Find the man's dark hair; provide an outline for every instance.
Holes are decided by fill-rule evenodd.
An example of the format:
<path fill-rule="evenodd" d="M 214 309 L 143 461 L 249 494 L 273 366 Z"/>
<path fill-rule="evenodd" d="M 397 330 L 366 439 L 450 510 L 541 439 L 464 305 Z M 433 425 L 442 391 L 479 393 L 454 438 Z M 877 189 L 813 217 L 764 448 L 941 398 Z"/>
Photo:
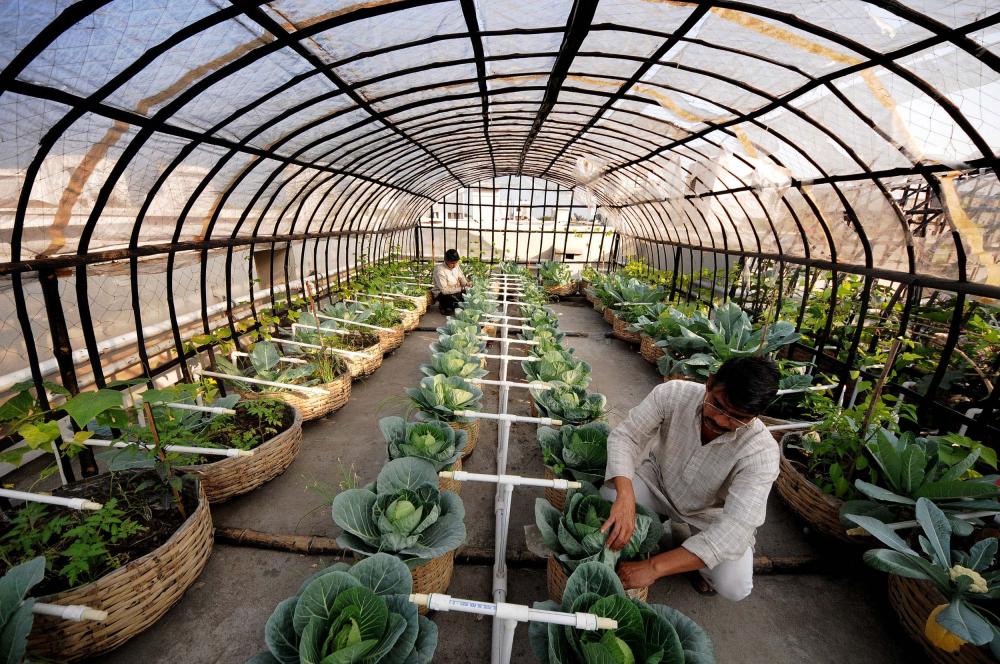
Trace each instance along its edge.
<path fill-rule="evenodd" d="M 445 253 L 444 257 L 446 262 L 455 262 L 459 261 L 460 257 L 458 252 L 454 249 L 448 249 Z"/>
<path fill-rule="evenodd" d="M 775 362 L 767 358 L 750 356 L 729 359 L 721 365 L 714 375 L 713 387 L 721 386 L 731 407 L 750 414 L 759 415 L 775 399 L 779 384 L 780 375 Z"/>

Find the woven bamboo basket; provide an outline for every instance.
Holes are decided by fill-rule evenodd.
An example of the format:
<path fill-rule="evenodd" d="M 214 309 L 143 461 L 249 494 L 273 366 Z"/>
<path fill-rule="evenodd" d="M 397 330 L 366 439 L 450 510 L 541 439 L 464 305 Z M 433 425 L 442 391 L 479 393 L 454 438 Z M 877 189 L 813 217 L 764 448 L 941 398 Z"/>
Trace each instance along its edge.
<path fill-rule="evenodd" d="M 420 319 L 420 313 L 415 310 L 400 310 L 399 312 L 401 316 L 401 326 L 404 332 L 409 332 L 415 329 L 419 325 Z"/>
<path fill-rule="evenodd" d="M 577 283 L 577 289 L 580 294 L 586 294 L 587 289 L 589 289 L 591 285 L 590 281 L 582 279 Z"/>
<path fill-rule="evenodd" d="M 557 489 L 547 486 L 544 490 L 544 496 L 547 501 L 560 512 L 564 511 L 567 498 L 567 490 L 563 489 Z M 548 480 L 554 480 L 559 478 L 546 466 L 544 468 L 544 478 Z"/>
<path fill-rule="evenodd" d="M 411 569 L 413 588 L 412 593 L 417 594 L 446 593 L 453 575 L 455 551 L 454 550 Z M 421 607 L 418 612 L 423 615 L 428 612 L 427 607 Z"/>
<path fill-rule="evenodd" d="M 379 345 L 384 355 L 392 352 L 401 346 L 405 337 L 405 332 L 403 327 L 396 327 L 391 330 L 378 330 L 377 333 L 380 340 Z"/>
<path fill-rule="evenodd" d="M 299 409 L 294 409 L 294 420 L 290 427 L 255 448 L 253 456 L 223 458 L 215 462 L 182 467 L 182 470 L 199 476 L 203 490 L 211 503 L 220 503 L 253 490 L 280 475 L 292 464 L 301 447 L 303 417 Z"/>
<path fill-rule="evenodd" d="M 631 323 L 619 317 L 615 316 L 612 322 L 614 336 L 626 342 L 634 344 L 641 344 L 640 334 L 637 332 L 633 332 L 628 329 Z"/>
<path fill-rule="evenodd" d="M 452 479 L 446 479 L 439 477 L 439 491 L 451 491 L 460 495 L 462 482 Z M 463 467 L 462 460 L 460 457 L 459 460 L 455 462 L 449 470 L 453 471 L 460 471 Z"/>
<path fill-rule="evenodd" d="M 955 653 L 949 653 L 936 647 L 925 638 L 924 631 L 927 618 L 936 606 L 947 603 L 947 598 L 934 586 L 930 582 L 902 577 L 889 574 L 888 585 L 890 603 L 896 612 L 903 629 L 911 639 L 918 642 L 932 664 L 986 664 L 995 661 L 987 647 L 979 647 L 969 644 L 964 645 Z"/>
<path fill-rule="evenodd" d="M 546 569 L 547 573 L 547 588 L 550 599 L 560 604 L 565 587 L 568 580 L 568 576 L 555 556 L 549 555 Z M 630 597 L 645 602 L 648 600 L 648 587 L 626 590 L 626 594 Z"/>
<path fill-rule="evenodd" d="M 477 445 L 479 434 L 481 421 L 478 419 L 472 419 L 469 423 L 455 422 L 448 422 L 449 426 L 456 431 L 465 431 L 467 434 L 467 442 L 462 454 L 463 460 L 471 455 Z"/>
<path fill-rule="evenodd" d="M 301 418 L 303 422 L 313 421 L 341 408 L 347 403 L 350 397 L 352 378 L 351 373 L 347 371 L 332 382 L 310 386 L 325 390 L 328 394 L 307 394 L 303 392 L 292 391 L 260 392 L 240 392 L 242 398 L 250 400 L 268 398 L 279 399 L 292 406 L 301 413 Z"/>
<path fill-rule="evenodd" d="M 656 340 L 645 334 L 640 334 L 640 355 L 651 364 L 656 365 L 659 358 L 665 355 L 665 351 L 660 347 L 656 345 Z"/>
<path fill-rule="evenodd" d="M 207 496 L 200 487 L 198 506 L 168 540 L 158 548 L 86 585 L 59 593 L 36 598 L 40 602 L 64 605 L 82 605 L 109 612 L 105 622 L 86 621 L 78 622 L 36 615 L 28 642 L 28 651 L 33 657 L 70 662 L 92 657 L 116 648 L 151 626 L 177 602 L 198 577 L 208 560 L 213 545 L 213 529 Z"/>
<path fill-rule="evenodd" d="M 426 296 L 414 296 L 402 294 L 398 294 L 399 299 L 405 299 L 410 302 L 411 302 L 417 307 L 415 311 L 418 315 L 423 315 L 427 311 L 429 303 L 429 298 Z"/>
<path fill-rule="evenodd" d="M 606 307 L 603 311 L 603 316 L 605 321 L 609 324 L 613 325 L 615 317 L 615 313 L 613 307 Z"/>
<path fill-rule="evenodd" d="M 376 371 L 381 365 L 383 360 L 383 352 L 381 343 L 379 343 L 351 352 L 354 353 L 359 353 L 359 355 L 345 355 L 341 356 L 347 366 L 351 376 L 355 379 L 370 375 Z"/>
<path fill-rule="evenodd" d="M 565 284 L 558 284 L 544 287 L 545 293 L 552 296 L 563 297 L 573 295 L 576 291 L 576 285 L 572 282 Z"/>
<path fill-rule="evenodd" d="M 608 309 L 600 300 L 595 298 L 593 305 L 594 310 L 598 313 L 603 315 Z"/>
<path fill-rule="evenodd" d="M 790 461 L 786 457 L 782 446 L 779 475 L 775 483 L 778 493 L 789 507 L 813 529 L 825 536 L 844 542 L 859 544 L 859 539 L 849 537 L 839 518 L 840 509 L 843 501 L 833 496 L 824 493 L 814 484 Z"/>
<path fill-rule="evenodd" d="M 427 305 L 427 309 L 428 308 L 433 304 L 434 300 L 434 296 L 430 290 L 428 290 L 425 297 Z"/>

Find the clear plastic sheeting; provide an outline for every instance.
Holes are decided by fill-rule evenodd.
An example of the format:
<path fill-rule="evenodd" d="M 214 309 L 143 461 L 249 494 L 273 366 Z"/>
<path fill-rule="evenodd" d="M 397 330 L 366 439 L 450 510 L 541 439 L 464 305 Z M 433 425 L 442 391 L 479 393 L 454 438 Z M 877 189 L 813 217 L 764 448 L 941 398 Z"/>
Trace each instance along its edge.
<path fill-rule="evenodd" d="M 2 273 L 73 269 L 76 279 L 131 279 L 126 268 L 117 276 L 101 275 L 102 263 L 140 258 L 170 274 L 218 252 L 221 267 L 200 272 L 189 288 L 210 293 L 151 316 L 184 317 L 224 300 L 254 292 L 255 267 L 233 272 L 234 257 L 294 247 L 282 283 L 324 278 L 397 249 L 416 256 L 432 204 L 510 177 L 536 179 L 587 200 L 588 218 L 621 232 L 620 252 L 668 253 L 674 247 L 873 274 L 881 270 L 995 297 L 1000 288 L 997 178 L 1000 11 L 984 1 L 884 3 L 843 0 L 702 3 L 642 0 L 426 0 L 225 2 L 208 0 L 162 3 L 8 0 L 0 12 L 0 96 Z M 147 316 L 127 311 L 106 321 L 111 335 Z M 86 309 L 92 293 L 80 286 L 67 296 Z M 139 288 L 140 298 L 163 284 Z"/>

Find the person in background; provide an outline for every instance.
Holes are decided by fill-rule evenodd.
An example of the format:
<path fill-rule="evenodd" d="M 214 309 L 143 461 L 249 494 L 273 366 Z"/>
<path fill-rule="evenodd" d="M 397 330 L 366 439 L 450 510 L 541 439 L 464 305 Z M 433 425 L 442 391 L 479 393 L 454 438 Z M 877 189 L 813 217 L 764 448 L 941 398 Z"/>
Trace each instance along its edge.
<path fill-rule="evenodd" d="M 464 289 L 470 287 L 471 283 L 465 276 L 459 264 L 460 257 L 456 249 L 448 249 L 445 253 L 444 262 L 437 265 L 433 273 L 433 292 L 439 305 L 440 312 L 446 316 L 454 313 L 457 303 L 463 301 Z"/>
<path fill-rule="evenodd" d="M 621 563 L 618 572 L 625 588 L 642 588 L 665 576 L 684 573 L 700 595 L 720 595 L 735 602 L 748 596 L 752 590 L 754 535 L 765 521 L 768 494 L 779 473 L 779 447 L 758 416 L 776 397 L 780 377 L 775 363 L 763 357 L 744 357 L 726 360 L 704 385 L 677 379 L 659 385 L 609 434 L 606 482 L 601 493 L 614 504 L 603 527 L 609 547 L 617 551 L 626 544 L 634 531 L 636 503 L 670 519 L 674 534 L 686 524 L 697 532 L 677 546 L 643 561 Z"/>

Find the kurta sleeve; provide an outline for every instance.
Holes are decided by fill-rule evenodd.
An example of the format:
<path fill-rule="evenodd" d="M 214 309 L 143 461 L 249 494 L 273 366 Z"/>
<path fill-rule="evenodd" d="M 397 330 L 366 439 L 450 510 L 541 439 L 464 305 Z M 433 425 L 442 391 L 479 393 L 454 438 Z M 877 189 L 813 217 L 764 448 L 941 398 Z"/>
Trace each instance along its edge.
<path fill-rule="evenodd" d="M 767 497 L 778 474 L 779 464 L 777 445 L 772 445 L 766 450 L 749 457 L 734 470 L 735 475 L 728 492 L 722 513 L 710 526 L 683 542 L 681 546 L 700 558 L 710 570 L 723 561 L 739 559 L 751 544 L 756 528 L 765 522 Z"/>
<path fill-rule="evenodd" d="M 629 411 L 628 417 L 611 431 L 608 440 L 608 459 L 606 469 L 606 480 L 621 476 L 630 478 L 634 477 L 639 455 L 645 445 L 650 439 L 669 418 L 672 387 L 671 383 L 665 383 L 654 388 L 645 399 Z"/>

